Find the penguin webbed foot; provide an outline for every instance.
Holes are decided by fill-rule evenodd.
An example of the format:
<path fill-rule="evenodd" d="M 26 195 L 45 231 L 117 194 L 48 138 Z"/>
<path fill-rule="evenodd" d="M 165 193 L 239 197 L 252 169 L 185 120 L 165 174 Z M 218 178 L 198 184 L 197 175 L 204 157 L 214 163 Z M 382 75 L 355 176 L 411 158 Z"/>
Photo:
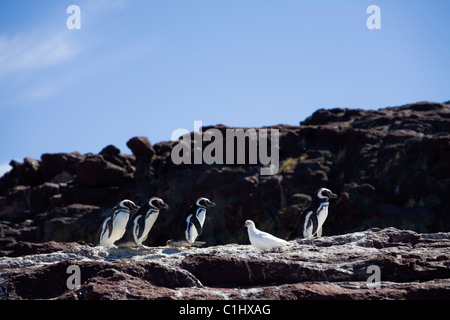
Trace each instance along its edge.
<path fill-rule="evenodd" d="M 181 248 L 200 247 L 207 243 L 206 242 L 200 241 L 195 241 L 192 243 L 187 242 L 189 241 L 183 240 L 179 241 L 170 239 L 166 243 L 166 244 L 168 247 L 177 248 Z"/>
<path fill-rule="evenodd" d="M 137 248 L 136 246 L 137 250 L 151 250 L 152 248 L 153 247 L 149 247 L 141 244 L 142 245 L 138 245 Z"/>
<path fill-rule="evenodd" d="M 196 241 L 190 245 L 192 246 L 190 247 L 201 247 L 207 243 L 203 241 Z"/>
<path fill-rule="evenodd" d="M 182 241 L 170 239 L 166 241 L 166 246 L 173 248 L 178 248 L 176 249 L 182 248 L 189 247 L 187 241 Z"/>

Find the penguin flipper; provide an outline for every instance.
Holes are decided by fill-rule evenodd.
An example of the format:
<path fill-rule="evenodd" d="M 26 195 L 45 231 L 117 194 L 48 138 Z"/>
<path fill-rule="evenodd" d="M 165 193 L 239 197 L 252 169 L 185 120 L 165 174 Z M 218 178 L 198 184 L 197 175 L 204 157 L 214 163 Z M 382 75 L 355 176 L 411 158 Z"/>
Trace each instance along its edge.
<path fill-rule="evenodd" d="M 113 223 L 114 215 L 112 214 L 110 214 L 105 220 L 102 225 L 98 241 L 98 245 L 105 245 L 107 241 L 111 236 L 113 227 Z"/>
<path fill-rule="evenodd" d="M 200 223 L 200 222 L 196 216 L 193 216 L 191 220 L 190 219 L 190 223 L 194 225 L 197 231 L 198 236 L 200 236 L 202 233 L 202 227 Z"/>
<path fill-rule="evenodd" d="M 314 212 L 310 217 L 310 221 L 311 221 L 313 225 L 312 234 L 314 236 L 318 230 L 318 219 L 316 214 Z"/>
<path fill-rule="evenodd" d="M 301 230 L 303 229 L 304 220 L 310 207 L 312 203 L 312 201 L 310 201 L 303 210 L 298 216 L 295 224 L 293 228 L 289 234 L 285 237 L 285 240 L 290 241 L 288 240 L 293 240 L 297 238 L 302 238 L 302 234 Z"/>
<path fill-rule="evenodd" d="M 113 230 L 113 222 L 115 218 L 116 215 L 114 214 L 112 215 L 110 216 L 112 217 L 109 217 L 106 223 L 106 226 L 108 234 L 108 238 L 110 238 L 112 234 Z"/>
<path fill-rule="evenodd" d="M 198 232 L 196 236 L 193 232 L 194 228 L 195 228 L 196 230 L 195 225 L 193 222 L 189 222 L 189 223 L 186 234 L 186 239 L 189 244 L 190 245 L 195 242 L 196 237 L 197 239 L 198 234 Z"/>
<path fill-rule="evenodd" d="M 142 237 L 144 230 L 144 225 L 140 222 L 145 219 L 142 217 L 144 216 L 140 216 L 136 218 L 133 223 L 134 223 L 134 233 L 137 239 L 139 239 Z"/>

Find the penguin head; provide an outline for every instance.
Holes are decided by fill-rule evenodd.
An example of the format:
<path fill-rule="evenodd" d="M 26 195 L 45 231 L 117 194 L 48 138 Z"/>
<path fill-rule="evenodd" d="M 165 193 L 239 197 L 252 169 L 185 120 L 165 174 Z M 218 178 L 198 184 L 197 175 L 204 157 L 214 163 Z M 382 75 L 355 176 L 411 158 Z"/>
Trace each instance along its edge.
<path fill-rule="evenodd" d="M 162 208 L 164 209 L 168 209 L 170 207 L 160 198 L 156 197 L 152 197 L 149 201 L 148 204 L 152 207 L 158 210 Z"/>
<path fill-rule="evenodd" d="M 255 227 L 255 225 L 253 221 L 251 220 L 246 220 L 244 226 L 247 228 L 251 227 Z"/>
<path fill-rule="evenodd" d="M 215 206 L 216 204 L 208 199 L 203 197 L 201 197 L 197 199 L 196 204 L 198 206 L 204 207 L 205 208 L 209 206 Z"/>
<path fill-rule="evenodd" d="M 119 203 L 119 207 L 124 209 L 128 209 L 130 211 L 137 209 L 139 209 L 139 205 L 138 207 L 133 201 L 126 199 L 124 200 L 123 200 Z"/>
<path fill-rule="evenodd" d="M 322 188 L 318 190 L 317 195 L 318 198 L 323 199 L 337 198 L 338 196 L 330 191 L 330 190 L 326 188 Z"/>

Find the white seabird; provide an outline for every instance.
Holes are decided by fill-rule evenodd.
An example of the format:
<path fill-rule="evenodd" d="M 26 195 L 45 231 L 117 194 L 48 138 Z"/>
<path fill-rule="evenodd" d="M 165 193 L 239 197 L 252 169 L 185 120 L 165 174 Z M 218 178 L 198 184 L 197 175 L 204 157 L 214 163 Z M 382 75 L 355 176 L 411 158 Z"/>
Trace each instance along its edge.
<path fill-rule="evenodd" d="M 261 231 L 256 228 L 254 223 L 252 220 L 248 220 L 244 223 L 246 228 L 247 226 L 249 239 L 251 244 L 256 248 L 262 250 L 272 249 L 272 248 L 289 243 L 282 239 L 276 237 L 266 232 Z"/>

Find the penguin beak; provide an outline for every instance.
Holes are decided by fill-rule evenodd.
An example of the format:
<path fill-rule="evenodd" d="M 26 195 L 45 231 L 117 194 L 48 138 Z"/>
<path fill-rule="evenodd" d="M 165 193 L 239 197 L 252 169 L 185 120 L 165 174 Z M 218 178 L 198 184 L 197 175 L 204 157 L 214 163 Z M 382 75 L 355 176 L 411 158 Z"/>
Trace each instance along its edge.
<path fill-rule="evenodd" d="M 334 194 L 335 193 L 330 193 L 329 198 L 338 198 L 338 195 Z"/>
<path fill-rule="evenodd" d="M 216 203 L 210 201 L 208 204 L 208 206 L 212 206 L 212 207 L 216 206 Z"/>
<path fill-rule="evenodd" d="M 162 203 L 164 204 L 161 204 L 161 208 L 165 209 L 169 209 L 169 205 L 166 204 L 166 203 Z"/>

